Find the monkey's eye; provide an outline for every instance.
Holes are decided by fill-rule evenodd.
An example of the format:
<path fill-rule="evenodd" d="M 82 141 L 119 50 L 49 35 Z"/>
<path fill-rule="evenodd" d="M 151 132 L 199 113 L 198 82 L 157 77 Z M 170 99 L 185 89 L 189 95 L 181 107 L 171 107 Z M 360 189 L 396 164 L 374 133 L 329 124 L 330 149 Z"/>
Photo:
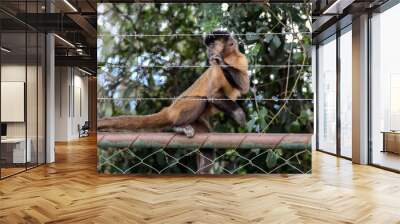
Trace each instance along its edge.
<path fill-rule="evenodd" d="M 233 46 L 235 44 L 232 42 L 228 45 Z"/>

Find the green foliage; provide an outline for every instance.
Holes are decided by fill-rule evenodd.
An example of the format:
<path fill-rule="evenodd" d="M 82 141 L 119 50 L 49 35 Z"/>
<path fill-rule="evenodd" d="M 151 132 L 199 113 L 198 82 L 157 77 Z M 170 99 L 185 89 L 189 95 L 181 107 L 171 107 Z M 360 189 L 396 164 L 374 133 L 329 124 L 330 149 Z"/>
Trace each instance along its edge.
<path fill-rule="evenodd" d="M 293 32 L 310 32 L 310 4 L 134 4 L 99 4 L 98 31 L 99 35 L 98 42 L 98 97 L 103 98 L 111 98 L 115 100 L 100 99 L 98 105 L 99 117 L 127 114 L 148 114 L 156 112 L 171 103 L 170 98 L 176 97 L 193 83 L 206 68 L 200 67 L 166 67 L 170 65 L 206 65 L 206 49 L 202 42 L 202 34 L 222 28 L 237 34 L 240 50 L 246 54 L 251 65 L 267 65 L 262 67 L 250 67 L 252 90 L 244 98 L 249 99 L 238 102 L 246 112 L 248 121 L 245 129 L 241 128 L 233 121 L 221 113 L 212 118 L 212 125 L 217 132 L 292 132 L 312 133 L 313 109 L 311 100 L 299 100 L 313 98 L 311 82 L 311 60 L 310 55 L 311 35 L 307 33 L 289 34 Z M 120 36 L 116 34 L 156 34 L 159 36 Z M 199 34 L 195 36 L 169 36 L 169 34 Z M 289 65 L 306 65 L 304 66 L 286 67 Z M 284 101 L 289 98 L 298 100 Z M 143 97 L 149 100 L 138 100 Z"/>
<path fill-rule="evenodd" d="M 202 169 L 198 164 L 199 152 L 193 148 L 178 149 L 140 148 L 130 147 L 128 148 L 110 147 L 99 147 L 98 152 L 99 161 L 98 170 L 101 173 L 118 174 L 122 173 L 129 174 L 193 174 Z M 215 160 L 210 166 L 209 174 L 250 174 L 259 173 L 263 174 L 268 173 L 288 173 L 292 174 L 307 173 L 311 170 L 311 149 L 305 150 L 305 145 L 295 147 L 271 150 L 261 149 L 218 149 L 214 151 L 214 156 Z"/>

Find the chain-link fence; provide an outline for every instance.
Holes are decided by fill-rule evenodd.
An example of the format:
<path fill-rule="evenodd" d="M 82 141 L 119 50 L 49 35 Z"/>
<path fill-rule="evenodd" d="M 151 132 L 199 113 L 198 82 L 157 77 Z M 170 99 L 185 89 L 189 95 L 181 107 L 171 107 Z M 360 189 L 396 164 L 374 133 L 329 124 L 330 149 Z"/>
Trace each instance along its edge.
<path fill-rule="evenodd" d="M 123 133 L 119 134 L 98 134 L 98 171 L 102 173 L 123 174 L 250 174 L 258 173 L 262 174 L 277 173 L 311 173 L 311 150 L 310 143 L 311 135 L 303 134 L 226 134 L 217 133 L 198 134 L 192 139 L 171 133 Z"/>

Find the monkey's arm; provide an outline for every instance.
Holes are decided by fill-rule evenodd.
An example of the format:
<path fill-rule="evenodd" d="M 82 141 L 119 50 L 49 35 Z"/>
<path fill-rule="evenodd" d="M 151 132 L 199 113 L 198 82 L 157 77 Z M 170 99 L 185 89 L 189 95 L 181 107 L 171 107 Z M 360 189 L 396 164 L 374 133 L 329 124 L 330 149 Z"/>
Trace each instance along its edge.
<path fill-rule="evenodd" d="M 216 108 L 225 113 L 233 119 L 242 127 L 246 124 L 246 118 L 245 114 L 243 110 L 237 103 L 233 101 L 223 94 L 219 93 L 220 94 L 215 95 L 209 102 L 216 107 Z"/>
<path fill-rule="evenodd" d="M 220 65 L 225 77 L 231 86 L 238 89 L 242 94 L 246 94 L 249 90 L 249 79 L 247 75 L 248 74 L 242 74 L 244 73 L 240 70 L 226 63 L 222 58 L 218 56 L 214 56 L 211 60 L 216 62 L 216 63 Z"/>

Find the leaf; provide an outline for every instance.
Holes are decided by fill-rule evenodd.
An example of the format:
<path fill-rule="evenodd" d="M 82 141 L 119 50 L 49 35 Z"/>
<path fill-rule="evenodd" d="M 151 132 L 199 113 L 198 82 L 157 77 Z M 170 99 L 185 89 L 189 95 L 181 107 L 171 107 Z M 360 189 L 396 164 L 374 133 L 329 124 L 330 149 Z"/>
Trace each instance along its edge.
<path fill-rule="evenodd" d="M 247 130 L 248 132 L 252 132 L 252 131 L 254 127 L 256 122 L 256 118 L 254 117 L 252 117 L 252 119 L 246 123 Z"/>
<path fill-rule="evenodd" d="M 300 132 L 300 124 L 298 120 L 296 120 L 292 122 L 289 128 L 289 131 L 292 133 L 296 133 Z"/>
<path fill-rule="evenodd" d="M 264 106 L 259 112 L 258 116 L 260 117 L 258 118 L 265 118 L 267 115 L 267 110 Z"/>
<path fill-rule="evenodd" d="M 279 148 L 274 150 L 276 154 L 276 155 L 281 156 L 283 155 L 283 153 L 282 149 Z"/>
<path fill-rule="evenodd" d="M 272 41 L 272 42 L 275 46 L 276 47 L 278 48 L 281 44 L 281 41 L 277 35 L 275 35 Z"/>
<path fill-rule="evenodd" d="M 276 166 L 277 162 L 277 161 L 279 157 L 274 150 L 269 150 L 266 159 L 266 164 L 269 169 L 270 169 Z"/>
<path fill-rule="evenodd" d="M 261 131 L 262 130 L 264 130 L 267 126 L 266 120 L 267 112 L 266 108 L 264 106 L 260 111 L 258 115 L 259 120 L 260 124 Z"/>
<path fill-rule="evenodd" d="M 259 52 L 261 48 L 261 45 L 258 43 L 256 43 L 251 49 L 249 53 L 249 56 L 253 56 L 251 57 L 257 56 L 257 55 Z"/>
<path fill-rule="evenodd" d="M 267 34 L 266 38 L 265 39 L 264 38 L 265 42 L 270 43 L 274 37 L 276 35 L 272 34 Z"/>

